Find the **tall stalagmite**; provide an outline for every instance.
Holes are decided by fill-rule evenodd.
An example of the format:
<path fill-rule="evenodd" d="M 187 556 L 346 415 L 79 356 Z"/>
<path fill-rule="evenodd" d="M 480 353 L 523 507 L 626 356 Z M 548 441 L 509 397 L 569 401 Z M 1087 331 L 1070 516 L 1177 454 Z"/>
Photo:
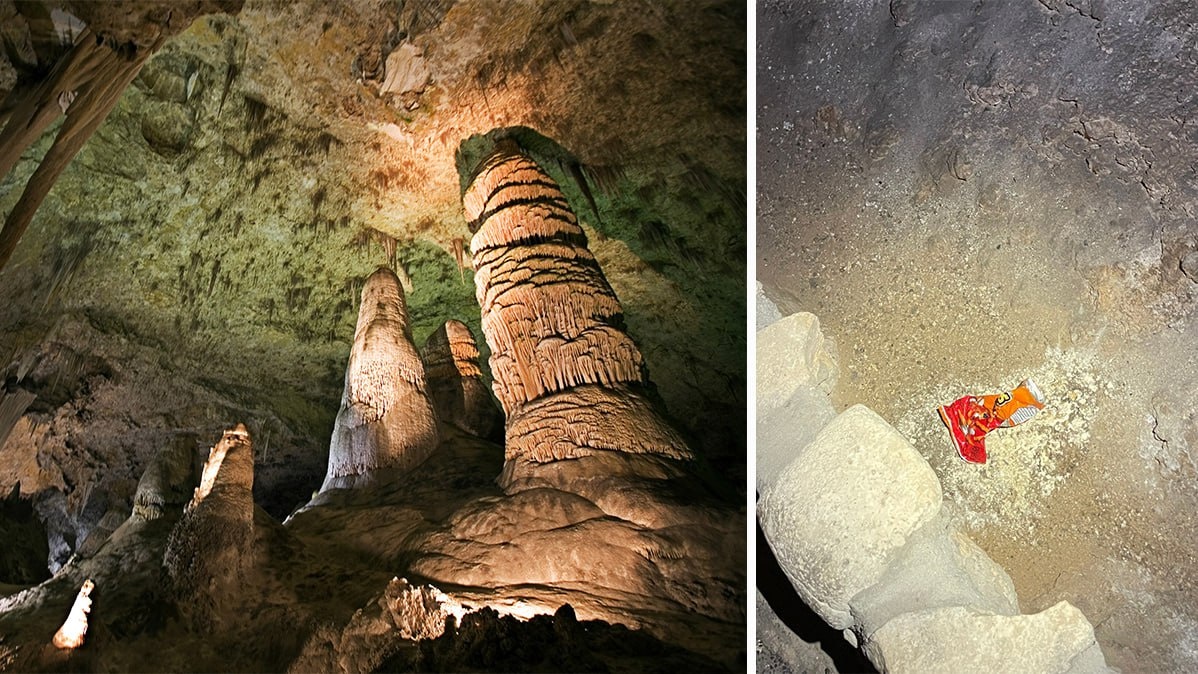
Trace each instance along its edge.
<path fill-rule="evenodd" d="M 423 462 L 438 445 L 436 417 L 427 389 L 423 363 L 411 337 L 404 294 L 398 278 L 391 269 L 381 268 L 368 277 L 362 292 L 359 315 L 345 380 L 344 393 L 331 440 L 327 475 L 320 491 L 364 486 L 376 471 L 388 469 L 408 470 Z"/>
<path fill-rule="evenodd" d="M 426 368 L 429 389 L 440 419 L 479 437 L 490 437 L 503 429 L 503 419 L 484 383 L 478 361 L 480 353 L 468 326 L 458 320 L 448 320 L 428 337 L 421 354 Z"/>
<path fill-rule="evenodd" d="M 490 360 L 495 392 L 507 415 L 505 470 L 500 482 L 510 491 L 527 469 L 541 464 L 611 452 L 688 459 L 693 457 L 685 443 L 664 419 L 647 389 L 648 379 L 640 351 L 624 330 L 622 307 L 588 247 L 586 237 L 556 183 L 513 144 L 505 141 L 483 165 L 464 194 L 463 202 L 471 227 L 477 297 L 481 306 L 483 330 L 492 352 Z"/>
<path fill-rule="evenodd" d="M 216 628 L 239 598 L 254 561 L 254 526 L 255 508 L 253 498 L 254 456 L 251 438 L 245 426 L 239 423 L 234 429 L 226 431 L 218 443 L 211 449 L 203 470 L 203 478 L 184 514 L 171 530 L 163 559 L 168 591 L 181 615 L 194 627 L 206 631 Z"/>

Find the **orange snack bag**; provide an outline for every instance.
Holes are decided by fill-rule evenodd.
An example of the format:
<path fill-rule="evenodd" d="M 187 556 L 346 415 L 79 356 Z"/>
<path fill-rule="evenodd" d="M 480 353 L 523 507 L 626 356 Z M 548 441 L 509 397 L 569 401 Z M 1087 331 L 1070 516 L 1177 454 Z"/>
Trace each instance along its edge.
<path fill-rule="evenodd" d="M 959 454 L 965 461 L 973 463 L 985 463 L 987 458 L 984 436 L 995 428 L 1011 427 L 1032 418 L 1044 405 L 1042 395 L 1031 379 L 1026 379 L 1009 393 L 980 396 L 966 396 L 938 409 L 941 418 L 950 431 L 950 435 Z"/>

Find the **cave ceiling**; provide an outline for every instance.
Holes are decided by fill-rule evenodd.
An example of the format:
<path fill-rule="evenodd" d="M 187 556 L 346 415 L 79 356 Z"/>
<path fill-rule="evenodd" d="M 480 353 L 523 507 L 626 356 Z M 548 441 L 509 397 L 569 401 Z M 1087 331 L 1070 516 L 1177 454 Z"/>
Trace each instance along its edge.
<path fill-rule="evenodd" d="M 739 2 L 426 1 L 250 2 L 241 7 L 189 3 L 198 18 L 166 39 L 53 186 L 0 277 L 0 357 L 8 390 L 37 395 L 21 418 L 0 419 L 9 441 L 0 441 L 0 490 L 56 491 L 77 532 L 129 503 L 139 472 L 158 449 L 182 436 L 210 444 L 233 422 L 245 422 L 255 436 L 258 497 L 276 514 L 285 514 L 321 483 L 363 281 L 380 265 L 393 267 L 406 288 L 414 342 L 420 346 L 446 319 L 461 319 L 474 333 L 485 358 L 461 196 L 473 149 L 499 136 L 515 137 L 563 187 L 625 312 L 626 328 L 643 352 L 650 376 L 669 410 L 709 460 L 743 476 L 745 356 L 745 7 Z M 86 20 L 136 44 L 161 5 L 132 3 L 124 15 L 96 3 L 17 3 L 0 1 L 5 58 L 0 59 L 0 87 L 6 119 L 20 96 L 45 75 Z M 0 184 L 0 212 L 9 213 L 52 140 L 57 124 L 30 147 Z"/>

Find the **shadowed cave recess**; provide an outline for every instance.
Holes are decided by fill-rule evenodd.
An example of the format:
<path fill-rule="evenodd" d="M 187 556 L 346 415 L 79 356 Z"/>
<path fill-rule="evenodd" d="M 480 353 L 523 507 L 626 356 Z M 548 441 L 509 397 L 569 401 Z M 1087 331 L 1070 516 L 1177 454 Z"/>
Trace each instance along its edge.
<path fill-rule="evenodd" d="M 745 9 L 742 3 L 431 0 L 319 3 L 217 1 L 88 3 L 0 1 L 0 169 L 0 369 L 0 574 L 0 671 L 493 671 L 740 670 L 744 668 L 745 288 Z"/>
<path fill-rule="evenodd" d="M 1072 623 L 1099 645 L 1107 666 L 1129 673 L 1198 670 L 1198 564 L 1193 543 L 1198 532 L 1198 415 L 1198 226 L 1198 137 L 1194 132 L 1198 14 L 1192 2 L 1109 0 L 837 3 L 800 0 L 757 4 L 757 270 L 762 306 L 777 305 L 774 321 L 804 311 L 821 354 L 818 395 L 796 403 L 815 410 L 826 393 L 828 418 L 862 404 L 875 412 L 870 427 L 897 429 L 896 441 L 935 473 L 954 535 L 969 537 L 1008 576 L 1019 603 L 990 624 L 1018 625 L 1068 602 L 1081 614 Z M 758 660 L 771 671 L 856 670 L 862 662 L 843 655 L 843 637 L 814 628 L 786 607 L 797 595 L 776 581 L 758 586 Z M 936 409 L 963 396 L 1007 392 L 1030 376 L 1044 394 L 1045 407 L 1035 418 L 986 436 L 988 462 L 974 465 L 960 460 Z M 1014 641 L 995 630 L 977 652 L 994 655 Z M 970 647 L 960 622 L 942 657 Z M 874 628 L 859 621 L 855 628 L 869 652 Z M 1103 671 L 1099 658 L 1067 671 Z M 791 432 L 790 457 L 808 441 Z M 929 573 L 922 578 L 934 586 L 949 584 Z"/>

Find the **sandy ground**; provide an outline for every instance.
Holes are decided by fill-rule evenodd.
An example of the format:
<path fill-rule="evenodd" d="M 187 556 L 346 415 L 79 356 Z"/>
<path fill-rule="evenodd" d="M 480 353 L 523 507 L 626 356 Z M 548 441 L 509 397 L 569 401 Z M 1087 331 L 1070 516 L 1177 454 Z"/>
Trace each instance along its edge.
<path fill-rule="evenodd" d="M 1182 271 L 1182 259 L 1198 245 L 1192 220 L 1193 188 L 1175 173 L 1156 177 L 1149 168 L 1122 173 L 1134 146 L 1198 159 L 1192 143 L 1171 130 L 1172 146 L 1151 143 L 1151 109 L 1120 122 L 1125 142 L 1105 142 L 1078 121 L 1053 68 L 1083 67 L 1089 55 L 1064 53 L 1059 35 L 1101 33 L 1126 7 L 1116 2 L 1102 22 L 1074 12 L 953 3 L 954 11 L 911 10 L 905 22 L 881 9 L 785 2 L 759 8 L 758 107 L 758 276 L 783 313 L 811 310 L 838 344 L 841 372 L 834 400 L 839 409 L 864 402 L 900 429 L 938 472 L 955 519 L 1013 577 L 1024 613 L 1042 610 L 1065 598 L 1090 618 L 1109 663 L 1125 672 L 1198 670 L 1198 563 L 1193 543 L 1198 533 L 1198 428 L 1193 400 L 1198 392 L 1198 325 L 1194 310 L 1197 284 Z M 1049 399 L 1045 411 L 1025 425 L 989 435 L 990 462 L 980 467 L 959 460 L 935 409 L 963 395 L 1006 391 L 1030 375 Z M 1052 67 L 1041 73 L 1019 62 L 1032 44 Z M 1111 31 L 1106 43 L 1118 55 L 1120 41 L 1133 33 Z M 1160 15 L 1129 17 L 1150 32 Z M 995 107 L 975 101 L 979 93 L 1007 98 Z M 1081 103 L 1101 111 L 1102 100 Z M 1114 170 L 1095 170 L 1109 158 Z"/>

